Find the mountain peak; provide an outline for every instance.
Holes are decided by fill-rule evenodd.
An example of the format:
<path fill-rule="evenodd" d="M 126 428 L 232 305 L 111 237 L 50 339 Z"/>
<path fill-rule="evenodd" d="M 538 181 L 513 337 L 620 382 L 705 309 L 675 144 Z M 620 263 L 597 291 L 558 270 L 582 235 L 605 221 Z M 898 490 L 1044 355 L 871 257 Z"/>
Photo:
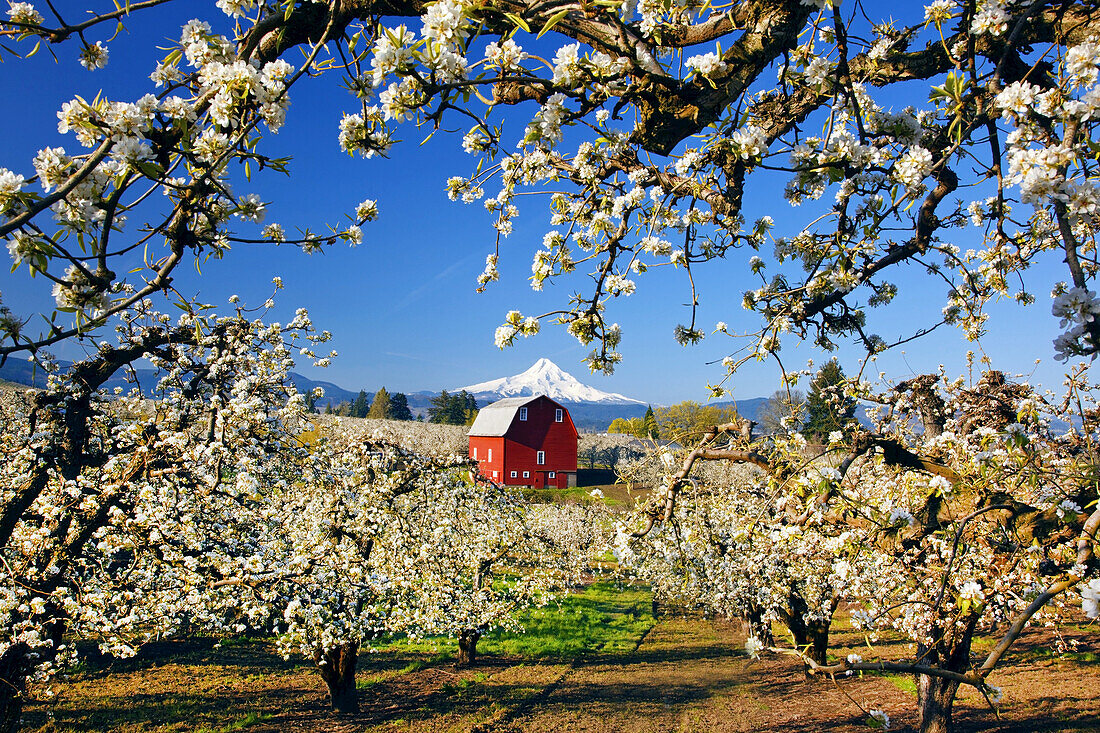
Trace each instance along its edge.
<path fill-rule="evenodd" d="M 561 371 L 553 361 L 545 357 L 541 357 L 524 373 L 531 373 L 541 371 L 546 371 L 550 369 Z"/>
<path fill-rule="evenodd" d="M 460 388 L 472 394 L 480 400 L 493 400 L 509 397 L 545 395 L 553 399 L 569 402 L 583 402 L 613 404 L 645 404 L 617 393 L 608 393 L 583 384 L 559 367 L 550 359 L 544 357 L 539 359 L 529 368 L 520 374 L 488 381 Z"/>

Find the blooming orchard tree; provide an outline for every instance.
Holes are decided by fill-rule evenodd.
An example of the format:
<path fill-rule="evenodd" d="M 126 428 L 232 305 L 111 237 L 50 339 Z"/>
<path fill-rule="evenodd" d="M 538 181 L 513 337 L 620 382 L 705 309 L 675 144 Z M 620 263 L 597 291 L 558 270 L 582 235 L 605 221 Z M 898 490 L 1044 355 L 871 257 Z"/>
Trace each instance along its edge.
<path fill-rule="evenodd" d="M 384 635 L 448 635 L 460 639 L 460 663 L 473 663 L 477 640 L 488 628 L 513 624 L 513 612 L 533 603 L 546 602 L 555 583 L 552 574 L 530 565 L 530 557 L 540 545 L 532 540 L 523 504 L 505 489 L 477 477 L 476 467 L 457 455 L 441 459 L 426 458 L 390 445 L 336 435 L 311 450 L 310 465 L 297 486 L 279 500 L 280 525 L 254 544 L 280 556 L 243 576 L 242 581 L 271 612 L 268 619 L 287 653 L 297 649 L 315 660 L 330 692 L 332 707 L 343 712 L 356 710 L 355 662 L 360 649 Z M 512 570 L 520 560 L 524 570 Z M 267 500 L 259 506 L 269 512 Z"/>
<path fill-rule="evenodd" d="M 946 322 L 978 338 L 993 299 L 1038 300 L 1025 283 L 1031 265 L 1048 261 L 1066 269 L 1050 296 L 1062 330 L 1053 348 L 1060 359 L 1100 352 L 1100 306 L 1094 294 L 1099 5 L 1095 1 L 933 0 L 915 19 L 889 20 L 862 4 L 822 0 L 753 0 L 725 5 L 621 0 L 539 3 L 526 0 L 218 0 L 222 20 L 192 20 L 127 98 L 67 101 L 58 112 L 58 131 L 76 140 L 0 166 L 0 231 L 17 270 L 49 284 L 57 307 L 39 333 L 22 314 L 0 310 L 0 358 L 78 339 L 94 354 L 12 420 L 0 515 L 0 545 L 11 568 L 5 587 L 0 702 L 9 721 L 27 677 L 57 661 L 63 632 L 84 623 L 71 587 L 95 568 L 82 559 L 102 528 L 123 521 L 145 522 L 138 500 L 173 486 L 173 475 L 232 497 L 280 485 L 276 457 L 302 462 L 309 453 L 283 438 L 294 398 L 277 385 L 289 355 L 243 314 L 221 321 L 180 295 L 187 317 L 176 326 L 147 318 L 146 298 L 169 293 L 179 263 L 217 258 L 237 242 L 292 242 L 309 251 L 340 241 L 358 243 L 377 203 L 348 201 L 350 223 L 292 235 L 267 218 L 267 204 L 248 188 L 247 175 L 288 165 L 268 152 L 264 136 L 283 125 L 293 88 L 320 73 L 346 75 L 348 112 L 332 126 L 345 151 L 368 158 L 390 152 L 398 125 L 469 126 L 461 145 L 478 160 L 445 184 L 453 199 L 484 203 L 496 231 L 478 287 L 494 282 L 524 193 L 547 194 L 550 222 L 532 261 L 532 287 L 590 274 L 594 284 L 547 314 L 508 313 L 494 338 L 503 347 L 555 318 L 591 350 L 591 367 L 611 371 L 623 332 L 608 313 L 615 298 L 638 297 L 638 282 L 651 267 L 682 269 L 693 306 L 674 336 L 683 344 L 703 339 L 692 272 L 711 260 L 740 258 L 757 283 L 743 301 L 760 318 L 741 330 L 749 348 L 726 359 L 729 372 L 745 360 L 775 355 L 787 333 L 827 348 L 850 336 L 873 354 L 891 345 L 871 329 L 870 310 L 891 303 L 902 285 L 893 275 L 910 263 L 947 291 L 943 306 L 918 327 L 918 334 Z M 923 434 L 895 426 L 838 440 L 836 476 L 809 465 L 790 442 L 745 443 L 698 452 L 756 464 L 765 472 L 773 522 L 818 529 L 842 552 L 839 528 L 854 520 L 878 547 L 910 513 L 916 533 L 902 538 L 894 596 L 917 593 L 921 573 L 944 578 L 928 614 L 903 622 L 928 650 L 920 696 L 928 730 L 946 726 L 955 683 L 984 685 L 1003 648 L 976 670 L 958 671 L 973 632 L 1012 594 L 976 579 L 1009 556 L 1018 580 L 1044 586 L 1013 618 L 1026 620 L 1060 592 L 1086 581 L 1084 600 L 1095 609 L 1095 488 L 1089 473 L 1093 416 L 1068 440 L 1049 435 L 1010 394 L 1002 398 L 1023 416 L 1003 424 L 949 424 L 970 413 L 963 390 L 931 378 L 897 392 L 893 410 L 927 412 Z M 92 70 L 108 65 L 116 24 L 134 13 L 155 14 L 168 0 L 106 5 L 80 21 L 26 2 L 12 2 L 0 23 L 6 72 L 43 44 Z M 162 404 L 103 405 L 97 391 L 107 377 L 150 354 L 175 378 Z M 779 174 L 798 215 L 745 211 L 748 193 Z M 245 543 L 189 561 L 207 575 L 259 550 Z M 689 460 L 649 519 L 668 522 L 695 459 Z M 123 318 L 123 343 L 103 347 L 102 329 Z M 88 600 L 136 623 L 125 600 Z M 889 507 L 869 489 L 876 484 L 902 487 L 885 494 Z M 513 106 L 523 131 L 500 118 Z M 1030 536 L 1039 556 L 1021 548 Z"/>
<path fill-rule="evenodd" d="M 839 597 L 829 576 L 835 560 L 849 557 L 847 538 L 839 539 L 814 527 L 792 526 L 776 505 L 774 491 L 769 488 L 769 474 L 750 464 L 695 463 L 686 489 L 676 496 L 677 511 L 645 532 L 645 542 L 638 542 L 624 530 L 618 534 L 616 549 L 625 570 L 651 584 L 659 601 L 691 607 L 701 606 L 723 615 L 745 619 L 752 636 L 772 644 L 771 621 L 780 620 L 789 628 L 794 644 L 813 659 L 824 663 L 830 625 Z M 676 465 L 669 452 L 666 461 L 640 462 L 624 473 L 630 479 L 669 487 L 669 473 Z M 774 451 L 798 455 L 805 446 L 804 438 L 797 436 L 770 439 L 767 444 Z M 807 470 L 807 476 L 821 478 L 818 470 Z"/>
<path fill-rule="evenodd" d="M 918 706 L 922 732 L 951 730 L 951 703 L 960 684 L 974 685 L 995 703 L 1000 693 L 987 681 L 1010 646 L 1035 618 L 1060 616 L 1066 590 L 1078 590 L 1085 613 L 1096 616 L 1097 532 L 1100 527 L 1096 473 L 1094 386 L 1080 372 L 1070 377 L 1067 402 L 1052 405 L 1025 385 L 1011 384 L 999 372 L 988 372 L 972 387 L 932 375 L 911 380 L 885 396 L 850 382 L 846 386 L 888 406 L 876 430 L 837 431 L 823 456 L 808 455 L 801 435 L 747 441 L 734 425 L 717 427 L 679 465 L 667 460 L 665 489 L 644 512 L 642 529 L 619 537 L 620 558 L 665 593 L 748 619 L 754 629 L 769 617 L 784 621 L 811 673 L 842 673 L 854 670 L 891 670 L 915 673 L 919 679 Z M 917 650 L 914 659 L 829 662 L 826 655 L 828 626 L 840 601 L 863 606 L 852 621 L 872 635 L 887 627 L 912 639 Z M 754 468 L 725 476 L 696 470 L 699 461 L 724 461 Z M 972 659 L 972 641 L 979 632 L 1001 637 L 984 659 Z M 1078 427 L 1059 433 L 1051 430 L 1051 416 L 1065 414 L 1073 403 Z M 759 635 L 749 639 L 754 655 L 771 644 Z"/>
<path fill-rule="evenodd" d="M 299 650 L 315 659 L 336 710 L 356 709 L 355 663 L 360 647 L 387 634 L 458 636 L 471 662 L 477 635 L 509 620 L 516 609 L 545 599 L 561 573 L 534 565 L 532 557 L 553 554 L 529 531 L 519 499 L 476 476 L 476 469 L 462 457 L 430 458 L 345 433 L 306 446 L 295 437 L 307 428 L 304 398 L 286 384 L 293 338 L 311 335 L 304 312 L 286 326 L 268 326 L 239 317 L 214 321 L 189 316 L 173 327 L 153 312 L 125 321 L 121 344 L 78 366 L 68 380 L 30 397 L 23 413 L 8 416 L 4 486 L 16 487 L 5 516 L 9 533 L 0 585 L 5 635 L 0 657 L 5 680 L 2 712 L 8 728 L 18 720 L 22 691 L 29 680 L 45 681 L 71 657 L 70 639 L 96 639 L 108 653 L 131 654 L 140 642 L 191 627 L 231 636 L 252 628 L 276 633 L 286 653 Z M 111 400 L 88 390 L 131 357 L 124 352 L 131 337 L 150 350 L 156 336 L 164 343 L 148 356 L 166 371 L 153 401 L 135 394 Z M 517 560 L 522 570 L 493 579 Z M 16 515 L 19 501 L 30 503 L 21 516 Z"/>
<path fill-rule="evenodd" d="M 587 463 L 589 468 L 593 468 L 597 465 L 605 466 L 611 470 L 615 470 L 620 463 L 638 459 L 644 455 L 650 441 L 632 436 L 611 433 L 605 434 L 593 434 L 585 433 L 578 436 L 578 460 Z"/>
<path fill-rule="evenodd" d="M 387 420 L 372 420 L 368 422 L 359 419 L 326 415 L 319 415 L 311 419 L 323 434 L 398 445 L 424 456 L 439 458 L 467 454 L 469 445 L 467 426 L 413 421 Z"/>
<path fill-rule="evenodd" d="M 302 449 L 288 432 L 304 411 L 304 398 L 285 384 L 293 347 L 309 349 L 309 339 L 319 340 L 303 310 L 286 326 L 249 320 L 242 311 L 227 319 L 187 313 L 174 323 L 141 301 L 121 319 L 118 345 L 103 344 L 96 355 L 78 364 L 66 376 L 51 376 L 47 390 L 25 394 L 17 408 L 4 414 L 0 543 L 3 570 L 0 574 L 0 725 L 9 730 L 17 724 L 27 682 L 46 679 L 72 655 L 69 638 L 94 638 L 111 653 L 132 653 L 134 644 L 189 622 L 197 583 L 172 581 L 199 575 L 209 583 L 234 575 L 239 567 L 263 564 L 268 549 L 247 543 L 249 535 L 232 508 L 252 500 L 262 486 L 287 482 L 283 469 Z M 155 401 L 144 399 L 138 390 L 110 399 L 99 389 L 107 379 L 142 355 L 163 370 Z M 217 526 L 218 543 L 204 543 L 200 527 Z M 178 569 L 156 562 L 169 556 L 178 557 Z"/>
<path fill-rule="evenodd" d="M 635 280 L 652 267 L 694 268 L 709 260 L 743 256 L 761 284 L 745 294 L 745 306 L 763 315 L 748 358 L 772 353 L 788 331 L 827 347 L 850 334 L 874 352 L 889 344 L 868 329 L 868 310 L 892 301 L 899 285 L 889 279 L 901 264 L 919 264 L 948 289 L 944 308 L 922 330 L 944 321 L 979 336 L 992 298 L 1036 299 L 1021 277 L 1043 258 L 1066 262 L 1065 281 L 1054 288 L 1053 310 L 1065 329 L 1054 348 L 1061 357 L 1095 353 L 1093 226 L 1096 197 L 1089 167 L 1097 118 L 1096 3 L 935 0 L 907 25 L 823 0 L 758 0 L 730 5 L 612 2 L 581 6 L 512 0 L 412 2 L 252 0 L 217 4 L 232 19 L 220 26 L 190 21 L 151 75 L 150 93 L 127 100 L 71 100 L 59 112 L 59 131 L 76 136 L 76 148 L 44 148 L 25 173 L 25 161 L 0 169 L 1 232 L 17 265 L 51 280 L 59 308 L 73 310 L 73 323 L 32 335 L 19 319 L 7 318 L 5 352 L 90 334 L 96 324 L 169 285 L 171 270 L 186 257 L 216 255 L 242 239 L 233 222 L 263 221 L 267 207 L 257 195 L 231 191 L 230 162 L 243 162 L 249 170 L 286 165 L 264 154 L 263 135 L 284 123 L 291 88 L 312 72 L 344 73 L 352 95 L 338 129 L 343 149 L 369 157 L 390 151 L 397 124 L 471 125 L 461 144 L 479 159 L 474 174 L 446 182 L 454 199 L 485 200 L 499 243 L 489 254 L 481 286 L 499 278 L 500 242 L 512 232 L 519 192 L 550 192 L 550 228 L 532 263 L 534 288 L 578 270 L 594 274 L 596 287 L 560 310 L 532 317 L 511 311 L 496 335 L 501 346 L 538 331 L 541 320 L 557 316 L 582 343 L 595 343 L 591 366 L 611 370 L 622 330 L 605 316 L 609 301 L 635 293 Z M 0 30 L 12 52 L 68 43 L 89 69 L 109 63 L 109 28 L 132 13 L 155 13 L 160 2 L 133 3 L 75 22 L 24 2 L 13 2 Z M 775 170 L 788 172 L 787 200 L 806 209 L 805 224 L 772 239 L 773 218 L 743 212 L 746 189 L 773 179 Z M 265 227 L 263 239 L 314 248 L 340 240 L 358 242 L 377 205 L 353 203 L 353 224 L 291 238 L 276 222 Z M 687 343 L 704 337 L 693 311 L 675 337 Z M 519 134 L 492 113 L 515 106 L 526 128 Z M 147 270 L 131 293 L 119 283 L 129 265 Z M 925 83 L 892 109 L 896 84 Z M 280 57 L 304 45 L 306 61 L 296 69 Z M 145 191 L 161 187 L 172 206 L 153 206 Z M 948 240 L 958 235 L 981 243 L 967 252 Z M 162 256 L 137 257 L 146 246 L 163 247 Z"/>

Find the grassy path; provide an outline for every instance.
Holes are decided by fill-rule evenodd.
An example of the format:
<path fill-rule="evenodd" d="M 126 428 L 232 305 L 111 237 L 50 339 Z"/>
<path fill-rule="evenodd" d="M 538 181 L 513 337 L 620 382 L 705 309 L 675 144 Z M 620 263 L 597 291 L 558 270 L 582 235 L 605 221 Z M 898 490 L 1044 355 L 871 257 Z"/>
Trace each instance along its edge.
<path fill-rule="evenodd" d="M 649 617 L 648 596 L 640 591 L 597 585 L 555 607 L 531 612 L 525 619 L 526 635 L 500 634 L 482 640 L 483 660 L 473 669 L 456 670 L 448 661 L 453 650 L 441 643 L 397 644 L 360 658 L 361 713 L 336 717 L 327 710 L 319 677 L 309 664 L 281 662 L 262 641 L 215 646 L 209 641 L 164 643 L 133 660 L 93 663 L 57 688 L 60 694 L 52 703 L 32 705 L 27 712 L 25 729 L 39 733 L 109 731 L 124 733 L 183 731 L 267 733 L 329 731 L 333 733 L 545 733 L 550 730 L 583 733 L 685 733 L 717 731 L 795 731 L 866 732 L 866 708 L 886 709 L 896 731 L 913 730 L 913 683 L 909 678 L 873 676 L 840 681 L 806 680 L 796 659 L 782 658 L 747 659 L 742 652 L 744 639 L 737 624 L 697 618 Z M 1094 625 L 1070 630 L 1081 652 L 1060 657 L 1050 654 L 1041 630 L 1018 650 L 1008 666 L 991 681 L 1005 688 L 1006 698 L 999 722 L 976 694 L 964 692 L 955 708 L 960 733 L 1086 732 L 1100 730 L 1100 642 Z M 843 629 L 834 634 L 834 655 L 863 650 L 861 638 Z M 890 656 L 905 656 L 905 645 L 894 644 Z"/>

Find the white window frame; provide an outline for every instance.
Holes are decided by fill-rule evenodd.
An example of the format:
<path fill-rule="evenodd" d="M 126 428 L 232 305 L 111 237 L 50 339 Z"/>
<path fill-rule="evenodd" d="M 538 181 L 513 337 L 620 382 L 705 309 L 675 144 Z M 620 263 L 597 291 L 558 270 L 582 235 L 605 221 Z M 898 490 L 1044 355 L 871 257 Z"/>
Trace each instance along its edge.
<path fill-rule="evenodd" d="M 476 461 L 477 457 L 477 447 L 472 445 L 471 450 L 471 458 L 475 459 Z"/>
<path fill-rule="evenodd" d="M 488 448 L 487 453 L 488 453 L 487 457 L 487 461 L 488 463 L 492 463 L 492 448 Z"/>
<path fill-rule="evenodd" d="M 555 479 L 556 477 L 556 472 L 554 471 L 549 471 L 548 474 L 548 478 L 551 479 Z"/>
<path fill-rule="evenodd" d="M 528 417 L 528 411 L 527 407 L 519 407 L 519 421 L 527 421 Z"/>
<path fill-rule="evenodd" d="M 530 471 L 523 471 L 523 478 L 530 478 Z"/>
<path fill-rule="evenodd" d="M 496 480 L 499 478 L 498 471 L 495 470 L 491 473 L 493 473 L 493 479 Z"/>
<path fill-rule="evenodd" d="M 536 458 L 536 465 L 545 465 L 546 454 L 545 451 L 538 451 Z"/>
<path fill-rule="evenodd" d="M 511 471 L 511 478 L 517 478 L 517 472 L 518 471 L 515 470 Z"/>
<path fill-rule="evenodd" d="M 563 422 L 564 415 L 562 408 L 556 408 L 555 413 L 555 422 Z"/>

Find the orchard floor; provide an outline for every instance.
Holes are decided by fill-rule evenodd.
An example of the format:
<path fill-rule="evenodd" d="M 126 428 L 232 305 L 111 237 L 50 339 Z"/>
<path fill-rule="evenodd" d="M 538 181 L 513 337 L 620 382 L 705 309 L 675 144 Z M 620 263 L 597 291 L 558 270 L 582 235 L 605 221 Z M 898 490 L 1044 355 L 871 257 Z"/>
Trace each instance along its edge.
<path fill-rule="evenodd" d="M 485 655 L 473 669 L 458 670 L 430 650 L 366 655 L 360 661 L 361 711 L 355 715 L 333 715 L 325 707 L 323 684 L 309 665 L 283 661 L 261 640 L 215 647 L 211 641 L 161 643 L 147 648 L 135 659 L 88 666 L 55 687 L 59 694 L 52 703 L 36 702 L 26 710 L 26 731 L 181 731 L 273 733 L 278 731 L 352 733 L 381 731 L 542 733 L 548 731 L 629 732 L 712 731 L 868 731 L 864 709 L 882 708 L 891 716 L 891 730 L 913 730 L 913 683 L 909 677 L 868 675 L 836 682 L 805 679 L 798 661 L 786 658 L 747 659 L 741 651 L 745 637 L 736 624 L 707 619 L 641 616 L 635 601 L 632 642 L 609 651 L 588 650 L 572 658 L 542 659 Z M 1071 627 L 1063 637 L 1078 642 L 1075 653 L 1056 657 L 1049 649 L 1047 632 L 1033 630 L 991 681 L 1005 691 L 999 721 L 977 694 L 965 689 L 955 707 L 958 731 L 1030 732 L 1035 731 L 1100 731 L 1100 629 L 1094 624 Z M 843 630 L 834 634 L 833 653 L 868 652 L 860 636 Z M 905 654 L 904 644 L 888 650 L 895 658 Z"/>

